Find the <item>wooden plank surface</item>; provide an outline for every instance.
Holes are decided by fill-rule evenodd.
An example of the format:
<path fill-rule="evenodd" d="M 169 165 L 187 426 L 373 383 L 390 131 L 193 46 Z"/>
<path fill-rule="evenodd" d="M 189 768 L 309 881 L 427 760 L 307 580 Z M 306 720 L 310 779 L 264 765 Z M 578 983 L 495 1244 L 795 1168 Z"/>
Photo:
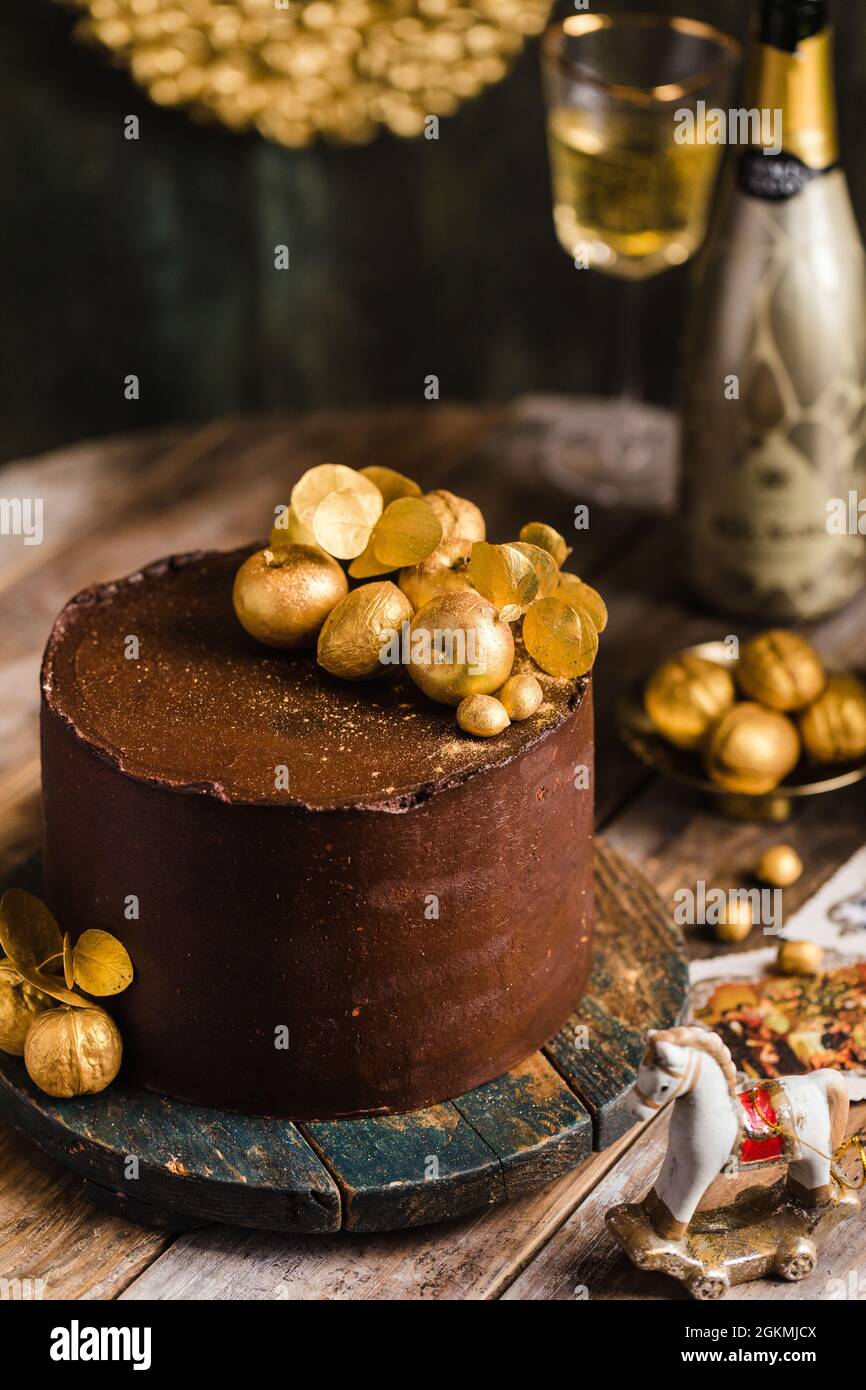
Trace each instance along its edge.
<path fill-rule="evenodd" d="M 151 492 L 146 484 L 128 505 L 123 497 L 131 476 L 111 495 L 110 476 L 139 450 L 145 473 L 166 450 L 196 431 L 180 431 L 155 446 L 154 436 L 138 436 L 133 446 L 111 440 L 26 464 L 28 469 L 46 469 L 46 495 L 59 501 L 46 515 L 68 516 L 67 537 L 46 564 L 36 546 L 10 560 L 6 541 L 0 542 L 0 753 L 0 858 L 11 840 L 15 859 L 34 841 L 37 829 L 35 746 L 36 674 L 42 645 L 54 613 L 75 587 L 128 570 L 155 555 L 194 544 L 231 544 L 252 534 L 300 469 L 328 457 L 351 463 L 382 462 L 420 476 L 427 487 L 452 479 L 451 485 L 480 498 L 501 539 L 528 513 L 566 522 L 573 499 L 553 495 L 501 447 L 508 412 L 436 409 L 237 422 L 222 442 L 210 438 L 204 452 Z M 658 1156 L 631 1133 L 617 1146 L 542 1192 L 437 1230 L 353 1238 L 348 1246 L 329 1237 L 281 1239 L 219 1230 L 198 1231 L 172 1241 L 103 1215 L 69 1190 L 70 1179 L 44 1159 L 0 1167 L 0 1253 L 8 1254 L 10 1232 L 29 1231 L 50 1282 L 71 1296 L 194 1297 L 497 1298 L 510 1288 L 520 1297 L 549 1240 L 574 1215 L 587 1230 L 599 1229 L 603 1209 L 628 1189 L 628 1172 L 615 1182 L 625 1153 L 650 1177 Z M 679 590 L 673 566 L 676 539 L 651 517 L 592 509 L 590 530 L 578 537 L 572 567 L 600 582 L 612 614 L 597 667 L 598 811 L 610 842 L 638 862 L 666 900 L 699 877 L 721 885 L 747 882 L 761 849 L 781 838 L 779 829 L 721 821 L 688 792 L 660 783 L 619 746 L 613 727 L 615 693 L 661 655 L 686 643 L 726 634 L 732 623 L 694 609 Z M 806 867 L 802 882 L 784 893 L 787 913 L 795 909 L 862 843 L 866 790 L 862 787 L 812 802 L 782 834 L 799 848 Z M 821 650 L 866 667 L 866 595 L 813 632 Z M 866 1267 L 866 1222 L 852 1247 L 845 1247 L 826 1272 Z M 102 472 L 107 481 L 99 506 L 90 506 L 91 485 Z M 784 1286 L 785 1297 L 809 1297 L 815 1284 Z M 719 949 L 696 929 L 693 952 Z M 86 1239 L 74 1234 L 78 1210 L 87 1213 Z M 779 1297 L 758 1283 L 740 1296 Z M 75 528 L 87 533 L 87 546 L 76 546 Z M 625 1296 L 648 1296 L 646 1284 Z M 74 1255 L 63 1247 L 72 1231 Z M 592 1195 L 609 1170 L 608 1186 Z M 40 1172 L 37 1201 L 31 1181 Z M 60 482 L 69 493 L 61 509 Z"/>

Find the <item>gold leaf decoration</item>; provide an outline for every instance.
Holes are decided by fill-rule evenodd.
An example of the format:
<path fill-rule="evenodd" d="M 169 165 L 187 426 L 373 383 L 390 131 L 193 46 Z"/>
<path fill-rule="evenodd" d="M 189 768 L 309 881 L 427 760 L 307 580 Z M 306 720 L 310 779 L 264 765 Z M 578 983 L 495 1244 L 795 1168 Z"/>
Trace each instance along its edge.
<path fill-rule="evenodd" d="M 520 541 L 511 543 L 511 547 L 524 555 L 531 565 L 538 578 L 537 598 L 549 597 L 556 589 L 560 579 L 559 570 L 553 558 L 549 552 L 531 543 Z"/>
<path fill-rule="evenodd" d="M 62 955 L 63 971 L 66 987 L 71 990 L 75 984 L 74 953 L 70 935 L 68 932 L 64 934 Z"/>
<path fill-rule="evenodd" d="M 126 989 L 133 979 L 133 970 L 130 958 L 124 946 L 112 934 L 96 929 L 84 931 L 74 947 L 74 982 L 88 994 L 101 997 L 119 993 Z"/>
<path fill-rule="evenodd" d="M 349 573 L 352 578 L 360 579 L 377 578 L 392 571 L 395 567 L 389 564 L 383 564 L 377 559 L 374 545 L 375 533 L 374 529 L 363 552 L 353 559 L 349 567 Z"/>
<path fill-rule="evenodd" d="M 589 614 L 598 633 L 604 632 L 608 619 L 607 608 L 601 596 L 596 590 L 574 575 L 561 573 L 554 595 L 580 612 L 584 611 Z"/>
<path fill-rule="evenodd" d="M 359 470 L 361 476 L 365 477 L 377 487 L 382 495 L 385 508 L 392 502 L 403 497 L 419 497 L 422 489 L 415 481 L 388 467 L 375 465 L 370 465 Z"/>
<path fill-rule="evenodd" d="M 502 621 L 514 622 L 538 595 L 539 577 L 529 559 L 512 545 L 494 545 L 484 541 L 476 541 L 472 547 L 469 569 L 469 576 L 477 591 L 493 605 Z"/>
<path fill-rule="evenodd" d="M 316 545 L 315 538 L 310 528 L 302 523 L 291 506 L 283 509 L 277 518 L 270 532 L 269 543 L 270 548 L 279 548 L 292 544 Z"/>
<path fill-rule="evenodd" d="M 355 491 L 368 497 L 372 509 L 377 508 L 371 522 L 375 522 L 383 508 L 382 496 L 375 484 L 355 470 L 340 464 L 322 464 L 306 471 L 291 490 L 291 507 L 300 524 L 312 529 L 314 515 L 321 502 L 332 492 L 347 490 Z"/>
<path fill-rule="evenodd" d="M 552 596 L 540 600 L 531 606 L 525 616 L 523 626 L 523 639 L 527 650 L 541 669 L 553 676 L 574 679 L 583 675 L 592 668 L 598 649 L 598 633 L 588 613 L 579 612 L 560 599 Z"/>
<path fill-rule="evenodd" d="M 541 548 L 550 554 L 556 565 L 560 567 L 571 552 L 564 537 L 553 527 L 545 523 L 537 522 L 531 522 L 524 525 L 519 532 L 519 541 Z"/>
<path fill-rule="evenodd" d="M 419 497 L 403 497 L 390 502 L 376 526 L 372 540 L 377 559 L 393 568 L 419 564 L 436 549 L 442 538 L 442 525 L 432 508 Z"/>
<path fill-rule="evenodd" d="M 352 559 L 361 555 L 371 539 L 372 529 L 381 511 L 381 495 L 375 489 L 375 499 L 353 488 L 347 488 L 329 493 L 318 505 L 312 519 L 312 530 L 317 544 L 329 554 L 338 559 Z"/>
<path fill-rule="evenodd" d="M 89 1007 L 89 1001 L 73 991 L 66 988 L 63 983 L 63 977 L 51 974 L 35 966 L 23 965 L 15 961 L 15 967 L 21 976 L 28 984 L 57 1001 L 76 1008 L 84 1008 Z"/>
<path fill-rule="evenodd" d="M 37 897 L 19 889 L 8 889 L 0 902 L 0 946 L 23 976 L 25 968 L 38 968 L 62 953 L 62 936 L 56 921 L 50 911 Z"/>

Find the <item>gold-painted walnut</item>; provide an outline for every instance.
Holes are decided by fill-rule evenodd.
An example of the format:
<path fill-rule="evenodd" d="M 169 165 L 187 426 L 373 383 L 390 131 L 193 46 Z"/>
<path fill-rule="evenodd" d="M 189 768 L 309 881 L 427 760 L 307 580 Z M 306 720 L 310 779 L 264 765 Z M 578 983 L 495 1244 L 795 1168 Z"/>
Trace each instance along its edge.
<path fill-rule="evenodd" d="M 403 623 L 411 620 L 413 612 L 410 602 L 400 589 L 389 580 L 365 584 L 349 593 L 335 606 L 326 619 L 319 635 L 317 650 L 318 663 L 332 675 L 349 680 L 364 680 L 383 673 L 389 668 L 382 662 L 383 653 L 393 635 L 399 633 Z"/>
<path fill-rule="evenodd" d="M 784 715 L 755 702 L 742 702 L 737 704 L 712 727 L 707 737 L 704 753 L 706 770 L 712 781 L 728 792 L 759 796 L 773 791 L 796 766 L 800 755 L 800 739 L 795 725 Z"/>
<path fill-rule="evenodd" d="M 670 743 L 688 752 L 699 748 L 711 726 L 733 707 L 736 695 L 733 677 L 724 666 L 689 653 L 684 653 L 660 665 L 647 683 L 644 698 L 646 712 L 657 731 Z"/>
<path fill-rule="evenodd" d="M 826 676 L 821 659 L 810 643 L 796 633 L 783 629 L 771 629 L 753 638 L 742 650 L 737 670 L 737 678 L 742 690 L 749 697 L 783 713 L 802 709 L 818 697 L 826 684 Z"/>
<path fill-rule="evenodd" d="M 836 763 L 859 759 L 866 756 L 866 685 L 854 675 L 841 675 L 830 678 L 823 692 L 800 717 L 800 730 L 806 752 L 819 763 Z"/>
<path fill-rule="evenodd" d="M 233 602 L 237 617 L 247 632 L 265 645 L 288 650 L 299 650 L 313 645 L 326 618 L 348 591 L 348 582 L 341 566 L 318 546 L 291 544 L 274 550 L 267 548 L 251 555 L 239 569 L 234 581 Z"/>
<path fill-rule="evenodd" d="M 25 1066 L 33 1082 L 48 1095 L 64 1098 L 101 1092 L 114 1080 L 120 1068 L 122 1057 L 122 1040 L 116 1025 L 105 1011 L 97 1007 L 75 1008 L 63 1006 L 41 1014 L 31 1025 L 27 1033 L 24 1051 Z"/>
<path fill-rule="evenodd" d="M 453 565 L 446 562 L 441 554 L 435 554 L 421 563 L 401 569 L 398 578 L 398 585 L 408 598 L 414 609 L 418 611 L 434 598 L 446 593 L 471 591 L 473 587 L 469 574 L 465 557 L 460 557 Z"/>
<path fill-rule="evenodd" d="M 427 604 L 413 620 L 410 631 L 410 657 L 409 674 L 423 692 L 438 703 L 457 706 L 468 696 L 494 694 L 510 676 L 514 658 L 514 641 L 509 625 L 498 618 L 494 606 L 476 592 L 445 594 Z"/>
<path fill-rule="evenodd" d="M 0 960 L 0 1051 L 17 1056 L 23 1056 L 25 1040 L 30 1026 L 40 1014 L 56 1007 L 55 1002 L 41 991 L 27 983 L 8 960 Z"/>

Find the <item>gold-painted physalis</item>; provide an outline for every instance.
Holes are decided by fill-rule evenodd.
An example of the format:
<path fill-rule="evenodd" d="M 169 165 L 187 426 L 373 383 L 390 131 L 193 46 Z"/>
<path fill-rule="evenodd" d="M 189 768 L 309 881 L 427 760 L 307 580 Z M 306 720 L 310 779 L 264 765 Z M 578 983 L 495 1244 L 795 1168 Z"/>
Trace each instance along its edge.
<path fill-rule="evenodd" d="M 37 897 L 18 889 L 10 889 L 0 899 L 0 943 L 7 959 L 0 961 L 0 1050 L 24 1057 L 27 1072 L 38 1087 L 51 1096 L 68 1097 L 102 1091 L 116 1076 L 122 1060 L 122 1040 L 110 1016 L 83 994 L 100 997 L 121 993 L 133 980 L 133 967 L 124 946 L 109 933 L 95 929 L 85 931 L 73 945 L 68 933 L 63 936 L 52 914 Z"/>

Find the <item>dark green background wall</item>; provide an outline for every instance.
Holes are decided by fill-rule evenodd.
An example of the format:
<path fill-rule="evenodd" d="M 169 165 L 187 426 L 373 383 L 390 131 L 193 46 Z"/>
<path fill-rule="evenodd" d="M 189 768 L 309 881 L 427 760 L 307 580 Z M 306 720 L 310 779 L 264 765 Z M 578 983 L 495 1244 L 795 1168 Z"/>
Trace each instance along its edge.
<path fill-rule="evenodd" d="M 181 114 L 156 110 L 129 80 L 68 40 L 73 20 L 47 0 L 4 0 L 0 12 L 0 150 L 3 196 L 0 236 L 3 293 L 0 459 L 87 435 L 284 403 L 309 406 L 421 399 L 425 374 L 437 373 L 446 398 L 504 398 L 529 389 L 598 390 L 610 379 L 621 285 L 599 275 L 574 271 L 553 238 L 535 44 L 507 80 L 442 124 L 439 142 L 384 137 L 367 149 L 288 152 L 260 140 L 193 125 Z M 836 0 L 843 138 L 858 214 L 866 222 L 866 17 L 861 0 Z M 669 273 L 644 288 L 643 344 L 652 395 L 663 400 L 669 393 L 688 272 Z M 609 9 L 653 8 L 704 17 L 742 35 L 748 22 L 749 0 L 646 0 L 640 5 L 610 3 Z M 125 402 L 121 382 L 128 371 L 141 375 L 142 400 Z M 291 247 L 292 270 L 275 273 L 272 247 L 282 241 Z M 142 118 L 139 143 L 123 139 L 122 118 L 133 111 Z"/>

